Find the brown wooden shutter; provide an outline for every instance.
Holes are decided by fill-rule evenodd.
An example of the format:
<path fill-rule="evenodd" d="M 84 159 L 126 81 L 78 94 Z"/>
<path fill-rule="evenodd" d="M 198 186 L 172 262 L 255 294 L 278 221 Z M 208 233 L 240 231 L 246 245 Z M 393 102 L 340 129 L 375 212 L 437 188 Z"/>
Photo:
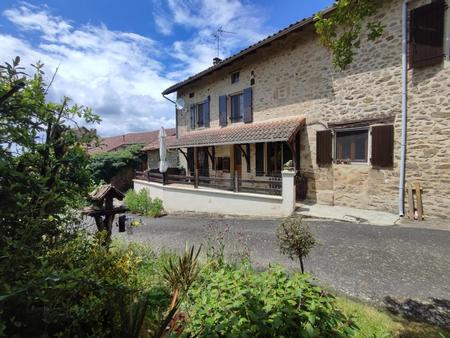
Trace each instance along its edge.
<path fill-rule="evenodd" d="M 205 127 L 210 127 L 210 96 L 208 96 L 208 97 L 204 104 L 204 123 Z"/>
<path fill-rule="evenodd" d="M 316 136 L 316 161 L 319 166 L 326 166 L 332 164 L 332 134 L 331 130 L 324 130 L 322 131 L 317 131 Z"/>
<path fill-rule="evenodd" d="M 243 102 L 244 108 L 243 117 L 244 123 L 251 123 L 253 119 L 252 104 L 252 88 L 250 87 L 243 90 Z"/>
<path fill-rule="evenodd" d="M 410 68 L 416 68 L 434 65 L 442 62 L 444 54 L 443 46 L 444 42 L 444 25 L 446 4 L 444 0 L 439 0 L 417 8 L 411 11 L 410 16 Z"/>
<path fill-rule="evenodd" d="M 376 167 L 393 167 L 394 129 L 393 125 L 382 125 L 378 126 L 373 126 L 371 129 L 372 141 L 372 145 L 371 164 Z"/>
<path fill-rule="evenodd" d="M 223 127 L 227 125 L 227 96 L 225 95 L 219 97 L 219 125 Z"/>
<path fill-rule="evenodd" d="M 194 104 L 193 103 L 190 107 L 190 115 L 191 129 L 195 129 L 196 120 L 195 115 L 196 109 L 194 108 L 196 108 Z"/>

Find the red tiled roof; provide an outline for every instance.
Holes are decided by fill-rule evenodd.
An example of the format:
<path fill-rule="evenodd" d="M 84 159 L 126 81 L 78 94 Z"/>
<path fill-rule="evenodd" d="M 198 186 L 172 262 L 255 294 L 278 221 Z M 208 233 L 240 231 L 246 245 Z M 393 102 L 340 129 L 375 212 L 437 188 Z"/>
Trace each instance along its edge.
<path fill-rule="evenodd" d="M 147 151 L 155 150 L 159 150 L 159 136 L 158 139 L 157 139 L 150 143 L 145 146 L 142 150 Z M 166 136 L 166 143 L 167 147 L 171 146 L 174 142 L 176 139 L 176 135 Z"/>
<path fill-rule="evenodd" d="M 92 155 L 96 153 L 113 151 L 121 147 L 137 144 L 146 144 L 151 143 L 158 139 L 159 134 L 159 130 L 155 130 L 155 131 L 135 133 L 130 133 L 122 135 L 110 137 L 102 138 L 100 141 L 100 146 L 88 149 L 88 153 Z M 175 135 L 175 127 L 170 129 L 166 129 L 166 133 L 169 137 Z"/>
<path fill-rule="evenodd" d="M 163 91 L 162 94 L 165 95 L 175 92 L 180 88 L 211 73 L 220 69 L 240 59 L 251 52 L 272 42 L 273 41 L 284 37 L 288 34 L 315 22 L 316 14 L 310 17 L 296 22 L 263 39 L 252 45 L 225 59 L 219 63 L 208 68 L 190 77 L 185 80 L 175 84 Z M 327 15 L 335 9 L 335 5 L 316 13 L 320 15 Z"/>
<path fill-rule="evenodd" d="M 211 146 L 216 145 L 239 144 L 267 142 L 274 142 L 289 141 L 296 132 L 304 125 L 305 119 L 303 116 L 290 117 L 269 120 L 248 124 L 242 124 L 221 128 L 207 129 L 199 131 L 194 131 L 181 136 L 173 141 L 174 142 L 166 147 L 169 148 L 192 147 L 199 146 Z"/>

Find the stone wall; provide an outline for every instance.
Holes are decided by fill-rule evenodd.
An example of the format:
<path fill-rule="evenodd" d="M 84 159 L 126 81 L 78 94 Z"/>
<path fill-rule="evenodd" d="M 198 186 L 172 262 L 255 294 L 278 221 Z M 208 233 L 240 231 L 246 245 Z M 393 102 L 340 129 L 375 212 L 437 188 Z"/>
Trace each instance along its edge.
<path fill-rule="evenodd" d="M 289 34 L 286 38 L 260 50 L 237 63 L 181 89 L 177 95 L 185 99 L 187 108 L 192 103 L 203 101 L 207 96 L 211 95 L 211 128 L 218 128 L 218 99 L 220 95 L 231 94 L 250 86 L 250 80 L 254 78 L 253 93 L 254 121 L 297 115 L 305 115 L 307 123 L 301 134 L 301 173 L 308 178 L 308 199 L 313 202 L 398 212 L 401 104 L 401 0 L 386 0 L 377 18 L 386 26 L 383 37 L 375 42 L 363 41 L 353 63 L 347 70 L 340 72 L 333 69 L 329 52 L 321 46 L 312 27 L 307 27 L 302 31 Z M 424 69 L 409 71 L 407 167 L 406 182 L 420 182 L 423 187 L 423 200 L 425 216 L 450 218 L 450 95 L 450 65 L 447 56 L 442 64 Z M 328 168 L 319 168 L 316 164 L 316 131 L 326 128 L 331 123 L 389 116 L 394 122 L 394 166 L 390 169 L 376 169 L 367 164 L 334 164 Z M 189 111 L 178 111 L 179 130 L 180 134 L 190 131 Z M 240 70 L 240 83 L 231 84 L 230 73 Z M 446 32 L 448 38 L 449 25 L 447 19 Z M 191 99 L 189 93 L 195 93 Z"/>

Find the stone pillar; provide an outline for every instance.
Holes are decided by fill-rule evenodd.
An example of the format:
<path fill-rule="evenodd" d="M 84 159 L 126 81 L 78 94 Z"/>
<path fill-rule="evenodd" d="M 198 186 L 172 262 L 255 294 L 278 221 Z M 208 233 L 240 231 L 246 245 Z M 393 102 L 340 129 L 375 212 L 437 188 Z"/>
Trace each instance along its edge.
<path fill-rule="evenodd" d="M 296 193 L 294 181 L 295 180 L 296 172 L 297 171 L 289 169 L 282 171 L 282 211 L 285 216 L 288 216 L 293 213 L 295 209 L 296 199 Z"/>

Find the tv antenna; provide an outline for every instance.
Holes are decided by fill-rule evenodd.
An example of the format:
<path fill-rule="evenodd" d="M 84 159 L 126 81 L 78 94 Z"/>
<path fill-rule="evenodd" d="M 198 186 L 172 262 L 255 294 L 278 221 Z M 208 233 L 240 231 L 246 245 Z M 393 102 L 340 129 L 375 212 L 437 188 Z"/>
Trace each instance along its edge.
<path fill-rule="evenodd" d="M 224 26 L 219 26 L 216 31 L 213 35 L 216 40 L 217 46 L 217 58 L 220 58 L 220 56 L 221 40 L 223 39 L 223 35 L 226 34 L 236 34 L 235 32 L 225 31 L 222 27 Z"/>

